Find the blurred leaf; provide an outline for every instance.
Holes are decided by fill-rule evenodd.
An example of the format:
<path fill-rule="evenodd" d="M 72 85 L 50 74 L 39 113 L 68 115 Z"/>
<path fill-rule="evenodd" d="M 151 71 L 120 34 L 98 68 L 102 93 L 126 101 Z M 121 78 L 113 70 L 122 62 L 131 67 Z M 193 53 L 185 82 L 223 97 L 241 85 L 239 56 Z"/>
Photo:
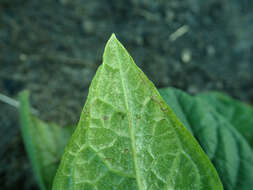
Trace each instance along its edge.
<path fill-rule="evenodd" d="M 63 158 L 54 181 L 53 190 L 70 190 L 74 189 L 91 190 L 150 190 L 167 189 L 204 190 L 208 189 L 217 190 L 223 189 L 217 173 L 215 169 L 192 135 L 187 130 L 177 118 L 161 97 L 153 84 L 135 64 L 130 56 L 113 34 L 107 43 L 103 57 L 103 63 L 99 68 L 93 80 L 89 90 L 89 94 L 80 119 L 78 126 L 65 150 Z"/>
<path fill-rule="evenodd" d="M 179 90 L 177 90 L 172 88 L 160 89 L 161 95 L 179 118 L 187 127 L 192 133 L 198 141 L 215 166 L 220 176 L 224 186 L 224 189 L 233 190 L 251 190 L 253 186 L 253 153 L 247 142 L 228 120 L 222 115 L 217 112 L 210 104 L 200 98 L 191 96 Z"/>
<path fill-rule="evenodd" d="M 21 129 L 25 147 L 29 158 L 31 162 L 36 178 L 39 184 L 41 190 L 51 190 L 53 179 L 56 173 L 57 168 L 64 150 L 64 148 L 74 129 L 74 127 L 60 127 L 53 123 L 46 123 L 40 120 L 31 114 L 31 110 L 29 102 L 29 91 L 24 91 L 19 94 L 20 104 L 20 111 Z"/>
<path fill-rule="evenodd" d="M 206 92 L 208 93 L 203 93 L 199 95 L 198 96 L 202 99 L 210 103 L 210 104 L 216 111 L 222 115 L 243 135 L 253 149 L 253 107 L 234 99 L 230 97 L 225 94 L 217 92 Z"/>

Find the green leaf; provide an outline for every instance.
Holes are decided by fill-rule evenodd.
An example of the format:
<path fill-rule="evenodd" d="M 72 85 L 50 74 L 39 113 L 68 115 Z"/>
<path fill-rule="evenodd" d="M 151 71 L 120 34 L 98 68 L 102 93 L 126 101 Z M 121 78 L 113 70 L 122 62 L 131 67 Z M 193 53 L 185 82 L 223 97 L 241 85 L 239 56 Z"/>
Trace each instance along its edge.
<path fill-rule="evenodd" d="M 236 100 L 224 94 L 216 92 L 206 92 L 208 93 L 203 93 L 199 95 L 199 97 L 206 101 L 210 102 L 210 104 L 216 111 L 222 115 L 243 135 L 253 149 L 253 107 L 251 106 Z"/>
<path fill-rule="evenodd" d="M 246 141 L 237 130 L 235 130 L 231 123 L 223 116 L 217 112 L 205 101 L 197 97 L 193 97 L 179 90 L 169 88 L 159 90 L 162 96 L 170 107 L 175 111 L 175 113 L 179 118 L 187 127 L 191 131 L 215 166 L 221 178 L 225 189 L 232 190 L 249 190 L 253 188 L 253 153 Z"/>
<path fill-rule="evenodd" d="M 222 185 L 217 174 L 215 169 L 192 135 L 187 130 L 177 118 L 172 111 L 164 101 L 153 84 L 135 64 L 130 56 L 113 34 L 107 43 L 103 57 L 103 63 L 99 68 L 93 80 L 89 90 L 89 94 L 85 105 L 77 128 L 70 140 L 66 149 L 56 176 L 54 181 L 53 190 L 153 190 L 166 190 L 170 189 L 181 190 L 205 190 L 209 189 L 218 190 L 222 190 Z"/>
<path fill-rule="evenodd" d="M 31 114 L 30 110 L 31 110 L 29 102 L 29 95 L 28 91 L 24 91 L 19 95 L 20 103 L 20 110 L 21 130 L 24 142 L 25 147 L 33 168 L 35 176 L 37 180 L 41 190 L 50 190 L 52 187 L 52 183 L 55 175 L 62 155 L 64 151 L 64 148 L 73 131 L 74 127 L 60 127 L 53 123 L 46 123 L 40 120 Z"/>

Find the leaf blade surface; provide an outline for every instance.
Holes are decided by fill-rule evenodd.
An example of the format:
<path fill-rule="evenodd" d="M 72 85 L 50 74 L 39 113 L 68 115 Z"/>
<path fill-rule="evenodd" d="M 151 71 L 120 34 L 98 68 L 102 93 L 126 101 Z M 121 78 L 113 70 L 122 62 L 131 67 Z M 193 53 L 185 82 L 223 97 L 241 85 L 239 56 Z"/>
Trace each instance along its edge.
<path fill-rule="evenodd" d="M 221 178 L 225 189 L 234 190 L 239 189 L 246 190 L 250 190 L 253 185 L 252 179 L 253 177 L 253 153 L 245 139 L 238 132 L 226 118 L 215 111 L 210 104 L 198 97 L 193 97 L 179 90 L 172 88 L 159 89 L 162 96 L 168 104 L 175 112 L 175 113 L 193 134 L 215 166 Z"/>
<path fill-rule="evenodd" d="M 53 180 L 57 170 L 65 146 L 73 131 L 74 127 L 60 127 L 53 123 L 46 123 L 31 114 L 30 110 L 29 95 L 29 91 L 24 91 L 19 94 L 20 104 L 20 116 L 22 137 L 23 137 L 25 147 L 33 169 L 34 174 L 41 190 L 50 190 L 52 187 Z"/>
<path fill-rule="evenodd" d="M 199 94 L 198 96 L 204 100 L 209 102 L 212 107 L 219 113 L 225 117 L 245 138 L 248 142 L 250 145 L 252 149 L 253 147 L 253 107 L 250 105 L 248 105 L 232 98 L 225 94 L 217 92 L 207 92 L 205 93 Z"/>
<path fill-rule="evenodd" d="M 113 34 L 105 48 L 103 59 L 103 63 L 99 68 L 93 80 L 89 90 L 89 94 L 80 119 L 78 126 L 71 139 L 66 149 L 54 182 L 53 190 L 68 189 L 94 189 L 98 190 L 107 189 L 151 190 L 166 189 L 213 189 L 217 190 L 222 188 L 219 178 L 214 168 L 196 141 L 177 118 L 161 97 L 153 84 L 135 64 L 130 56 Z"/>

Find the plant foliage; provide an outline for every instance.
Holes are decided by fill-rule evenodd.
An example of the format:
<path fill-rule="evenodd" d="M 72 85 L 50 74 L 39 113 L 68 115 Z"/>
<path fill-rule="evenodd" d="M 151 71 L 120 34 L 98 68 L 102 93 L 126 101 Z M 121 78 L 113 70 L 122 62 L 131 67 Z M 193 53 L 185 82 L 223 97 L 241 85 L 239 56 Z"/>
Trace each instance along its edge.
<path fill-rule="evenodd" d="M 206 92 L 208 93 L 204 93 L 197 95 L 201 98 L 209 103 L 216 111 L 222 115 L 240 132 L 245 138 L 251 146 L 253 149 L 253 107 L 244 103 L 238 101 L 233 99 L 225 94 L 224 94 L 217 92 Z"/>
<path fill-rule="evenodd" d="M 223 188 L 215 169 L 192 135 L 187 130 L 164 101 L 153 84 L 135 64 L 130 56 L 113 34 L 107 43 L 103 57 L 103 63 L 99 68 L 94 78 L 90 87 L 88 97 L 81 116 L 78 126 L 66 148 L 60 165 L 54 181 L 53 190 L 67 189 L 83 189 L 87 190 L 104 189 L 144 190 L 167 189 L 213 189 L 218 190 Z"/>
<path fill-rule="evenodd" d="M 29 91 L 25 91 L 20 94 L 19 98 L 20 100 L 20 110 L 21 130 L 24 141 L 25 147 L 33 168 L 35 176 L 37 180 L 41 190 L 47 190 L 51 189 L 53 180 L 66 144 L 72 133 L 74 128 L 72 127 L 61 127 L 53 123 L 46 123 L 32 115 L 30 111 L 31 110 L 29 100 Z"/>
<path fill-rule="evenodd" d="M 178 90 L 172 88 L 160 89 L 161 95 L 179 118 L 192 133 L 198 141 L 216 168 L 221 178 L 225 189 L 234 190 L 240 189 L 241 190 L 250 190 L 253 185 L 253 153 L 247 142 L 228 120 L 223 116 L 227 113 L 220 114 L 208 102 L 198 97 L 193 97 L 179 90 Z"/>
<path fill-rule="evenodd" d="M 183 190 L 220 190 L 224 189 L 231 190 L 250 190 L 253 186 L 253 154 L 252 150 L 253 136 L 253 108 L 220 93 L 204 93 L 194 97 L 174 88 L 169 88 L 157 90 L 153 84 L 135 64 L 132 58 L 113 34 L 107 43 L 103 57 L 103 64 L 99 67 L 90 87 L 88 96 L 77 127 L 64 150 L 65 145 L 72 133 L 73 128 L 60 127 L 52 123 L 48 124 L 31 115 L 27 90 L 19 95 L 21 104 L 20 113 L 22 132 L 26 148 L 41 189 L 46 190 L 132 190 Z M 61 162 L 57 172 L 58 162 L 61 158 Z M 61 157 L 64 149 L 62 160 Z"/>

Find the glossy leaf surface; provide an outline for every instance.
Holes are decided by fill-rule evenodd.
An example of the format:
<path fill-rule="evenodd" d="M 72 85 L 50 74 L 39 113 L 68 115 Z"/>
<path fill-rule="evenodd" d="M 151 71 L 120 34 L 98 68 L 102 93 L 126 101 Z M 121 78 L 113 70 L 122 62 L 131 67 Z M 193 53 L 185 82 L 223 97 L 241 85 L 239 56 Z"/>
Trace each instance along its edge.
<path fill-rule="evenodd" d="M 224 185 L 224 189 L 233 190 L 251 190 L 253 186 L 253 153 L 250 147 L 246 141 L 241 135 L 224 116 L 220 114 L 208 103 L 197 97 L 193 97 L 179 90 L 171 88 L 167 88 L 159 90 L 162 96 L 168 104 L 175 112 L 179 118 L 187 127 L 192 133 L 198 141 L 215 166 Z"/>
<path fill-rule="evenodd" d="M 253 149 L 253 107 L 251 106 L 236 100 L 224 94 L 216 92 L 208 92 L 206 93 L 200 94 L 199 97 L 206 101 L 210 103 L 210 104 L 216 111 L 222 115 L 243 135 Z"/>
<path fill-rule="evenodd" d="M 20 98 L 20 111 L 21 129 L 24 142 L 27 153 L 32 165 L 33 170 L 41 190 L 51 190 L 53 180 L 57 170 L 62 155 L 64 151 L 64 148 L 73 131 L 74 127 L 60 127 L 53 123 L 46 123 L 40 120 L 31 114 L 30 109 L 29 99 L 29 95 L 28 91 L 23 91 L 25 92 L 20 93 L 19 100 Z"/>
<path fill-rule="evenodd" d="M 99 68 L 93 80 L 89 90 L 89 94 L 85 105 L 77 128 L 68 144 L 56 176 L 54 181 L 53 190 L 167 190 L 171 189 L 180 190 L 218 190 L 222 189 L 222 185 L 217 174 L 215 169 L 194 138 L 182 124 L 161 97 L 153 84 L 135 64 L 127 52 L 113 34 L 105 48 L 103 59 L 103 63 Z"/>

